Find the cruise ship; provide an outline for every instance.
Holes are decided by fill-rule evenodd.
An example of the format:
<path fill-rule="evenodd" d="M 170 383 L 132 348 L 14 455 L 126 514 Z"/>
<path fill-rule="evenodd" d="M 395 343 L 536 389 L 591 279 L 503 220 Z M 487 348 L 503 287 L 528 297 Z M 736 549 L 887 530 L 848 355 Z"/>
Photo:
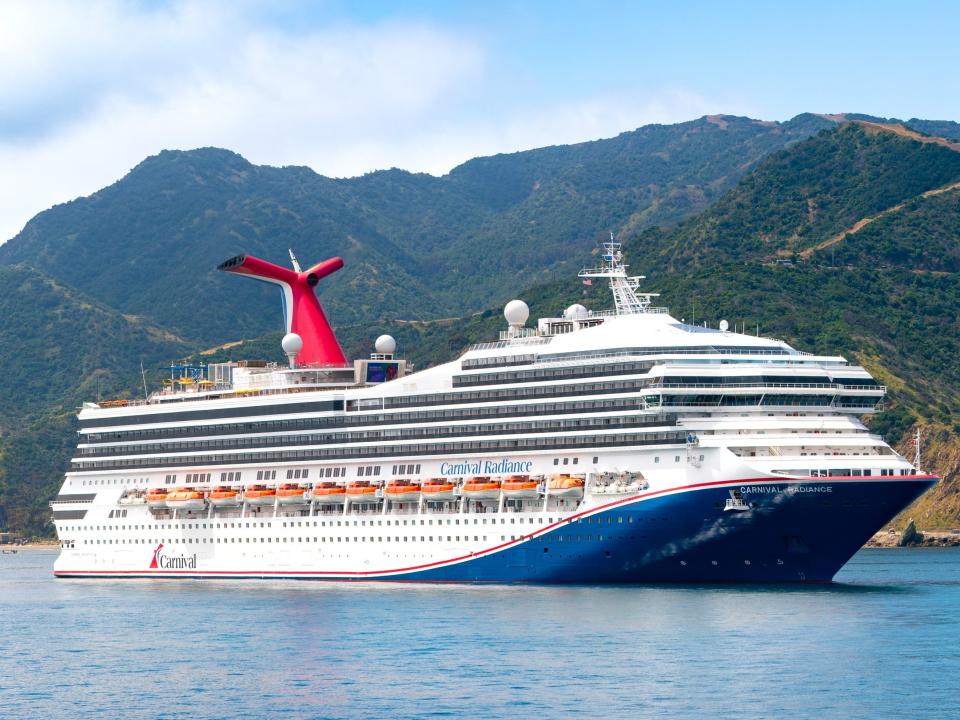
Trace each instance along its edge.
<path fill-rule="evenodd" d="M 938 480 L 901 456 L 860 421 L 880 409 L 885 390 L 868 372 L 843 358 L 802 352 L 780 340 L 677 320 L 640 288 L 643 276 L 629 275 L 620 244 L 612 239 L 598 247 L 597 266 L 580 271 L 578 283 L 609 283 L 614 309 L 593 312 L 578 304 L 533 324 L 522 300 L 508 303 L 500 339 L 475 345 L 451 362 L 414 372 L 388 335 L 378 338 L 371 356 L 348 363 L 314 293 L 318 282 L 344 265 L 337 257 L 302 271 L 291 251 L 292 270 L 246 255 L 227 260 L 218 269 L 275 284 L 281 291 L 287 333 L 282 344 L 289 363 L 239 362 L 173 367 L 164 387 L 144 400 L 88 403 L 79 412 L 79 443 L 52 510 L 61 548 L 54 575 L 79 578 L 276 578 L 355 581 L 529 583 L 828 582 L 870 536 Z"/>

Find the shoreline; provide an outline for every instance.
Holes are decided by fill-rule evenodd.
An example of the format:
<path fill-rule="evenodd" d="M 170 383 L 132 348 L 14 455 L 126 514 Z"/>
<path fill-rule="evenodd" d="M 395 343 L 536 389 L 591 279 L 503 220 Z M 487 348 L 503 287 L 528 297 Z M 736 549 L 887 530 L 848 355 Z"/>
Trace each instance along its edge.
<path fill-rule="evenodd" d="M 33 541 L 21 544 L 17 543 L 11 543 L 0 545 L 0 552 L 16 550 L 59 549 L 60 543 L 55 540 L 49 540 L 47 541 Z"/>
<path fill-rule="evenodd" d="M 863 547 L 868 548 L 901 548 L 946 547 L 960 547 L 960 531 L 937 531 L 933 530 L 929 531 L 919 530 L 916 537 L 912 538 L 909 543 L 901 544 L 902 533 L 898 531 L 881 530 L 868 540 Z"/>

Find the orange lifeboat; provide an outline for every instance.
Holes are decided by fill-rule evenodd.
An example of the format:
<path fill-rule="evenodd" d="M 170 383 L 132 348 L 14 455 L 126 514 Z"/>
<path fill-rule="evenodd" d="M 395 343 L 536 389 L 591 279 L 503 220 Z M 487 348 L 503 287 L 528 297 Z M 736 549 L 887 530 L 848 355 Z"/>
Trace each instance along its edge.
<path fill-rule="evenodd" d="M 443 479 L 436 478 L 425 481 L 421 487 L 423 499 L 427 501 L 451 501 L 455 499 L 455 485 Z"/>
<path fill-rule="evenodd" d="M 166 505 L 169 509 L 185 511 L 199 511 L 204 509 L 206 504 L 204 493 L 193 488 L 186 487 L 182 487 L 166 494 Z"/>
<path fill-rule="evenodd" d="M 548 483 L 549 494 L 554 497 L 578 499 L 583 498 L 585 482 L 583 478 L 563 474 L 552 476 Z"/>
<path fill-rule="evenodd" d="M 372 503 L 377 501 L 376 487 L 371 485 L 369 481 L 356 481 L 349 484 L 346 489 L 346 498 L 353 503 Z"/>
<path fill-rule="evenodd" d="M 240 494 L 238 489 L 227 486 L 217 486 L 207 494 L 208 502 L 215 507 L 224 507 L 235 506 L 240 503 Z"/>
<path fill-rule="evenodd" d="M 245 489 L 243 496 L 244 501 L 252 505 L 264 506 L 273 505 L 276 501 L 276 489 L 267 487 L 263 485 L 253 485 Z"/>
<path fill-rule="evenodd" d="M 164 488 L 160 488 L 158 489 L 152 489 L 147 492 L 146 499 L 148 507 L 152 509 L 163 509 L 167 507 L 166 498 L 168 490 Z"/>
<path fill-rule="evenodd" d="M 530 480 L 529 476 L 521 475 L 515 475 L 509 477 L 503 482 L 502 487 L 504 495 L 509 498 L 534 498 L 538 497 L 538 482 Z"/>
<path fill-rule="evenodd" d="M 278 504 L 285 505 L 292 505 L 305 504 L 307 501 L 305 488 L 294 484 L 283 484 L 277 489 L 276 494 Z"/>
<path fill-rule="evenodd" d="M 345 502 L 346 491 L 344 487 L 332 482 L 326 482 L 315 486 L 312 495 L 315 501 L 321 504 L 341 504 Z"/>
<path fill-rule="evenodd" d="M 485 499 L 490 500 L 494 500 L 499 498 L 501 487 L 501 483 L 488 477 L 473 477 L 463 485 L 463 493 L 465 497 L 474 500 Z"/>
<path fill-rule="evenodd" d="M 385 489 L 385 496 L 393 502 L 402 503 L 410 503 L 419 501 L 421 494 L 421 486 L 406 480 L 396 480 L 387 485 Z"/>

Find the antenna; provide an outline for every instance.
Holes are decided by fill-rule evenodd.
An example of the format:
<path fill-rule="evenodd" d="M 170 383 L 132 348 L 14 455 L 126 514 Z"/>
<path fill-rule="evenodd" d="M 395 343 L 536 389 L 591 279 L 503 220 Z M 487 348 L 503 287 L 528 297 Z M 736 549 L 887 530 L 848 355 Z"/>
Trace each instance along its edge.
<path fill-rule="evenodd" d="M 288 248 L 288 252 L 291 260 L 293 269 L 298 273 L 302 272 L 301 267 L 292 249 L 293 248 Z"/>
<path fill-rule="evenodd" d="M 144 396 L 145 400 L 148 399 L 148 394 L 145 373 L 143 363 L 141 358 L 140 365 L 141 373 L 143 384 Z"/>
<path fill-rule="evenodd" d="M 915 431 L 914 443 L 915 447 L 914 467 L 918 473 L 920 472 L 921 460 L 921 448 L 922 436 L 920 427 L 918 426 Z"/>

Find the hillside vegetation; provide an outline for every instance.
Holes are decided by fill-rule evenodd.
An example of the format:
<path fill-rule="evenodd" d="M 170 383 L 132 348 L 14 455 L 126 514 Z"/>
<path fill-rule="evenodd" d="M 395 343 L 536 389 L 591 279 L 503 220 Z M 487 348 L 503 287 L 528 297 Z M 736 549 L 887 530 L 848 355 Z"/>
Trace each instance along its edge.
<path fill-rule="evenodd" d="M 325 178 L 304 167 L 273 168 L 253 165 L 234 153 L 212 148 L 181 152 L 163 152 L 142 162 L 123 179 L 99 192 L 38 214 L 18 236 L 0 247 L 0 264 L 27 263 L 107 305 L 140 316 L 199 343 L 219 344 L 235 337 L 257 335 L 275 327 L 274 296 L 268 287 L 211 273 L 211 267 L 242 251 L 287 264 L 286 248 L 293 247 L 305 263 L 342 254 L 350 270 L 318 286 L 322 301 L 345 323 L 367 322 L 372 318 L 434 319 L 479 311 L 515 290 L 518 274 L 529 284 L 554 278 L 580 263 L 591 243 L 609 231 L 673 222 L 703 209 L 768 154 L 834 123 L 811 114 L 781 124 L 720 115 L 671 126 L 651 125 L 610 139 L 471 160 L 442 177 L 391 170 L 343 180 Z"/>
<path fill-rule="evenodd" d="M 0 525 L 37 532 L 47 527 L 49 509 L 46 504 L 62 476 L 75 440 L 75 411 L 84 400 L 131 394 L 141 383 L 140 368 L 141 360 L 156 382 L 156 365 L 186 352 L 187 343 L 132 316 L 124 316 L 30 267 L 0 267 L 0 364 L 4 368 L 0 376 Z"/>
<path fill-rule="evenodd" d="M 632 266 L 678 317 L 735 324 L 784 339 L 802 350 L 843 355 L 868 367 L 889 389 L 885 412 L 870 419 L 872 428 L 902 443 L 917 422 L 930 429 L 929 465 L 946 480 L 911 509 L 922 529 L 960 524 L 960 283 L 960 154 L 950 144 L 918 136 L 919 124 L 885 126 L 876 119 L 809 116 L 780 125 L 727 117 L 706 118 L 677 126 L 643 128 L 611 140 L 470 161 L 443 178 L 390 171 L 345 181 L 328 180 L 302 168 L 259 168 L 224 150 L 164 153 L 141 164 L 127 178 L 95 195 L 41 214 L 0 251 L 0 282 L 13 291 L 0 295 L 0 353 L 7 371 L 0 382 L 0 526 L 49 534 L 46 506 L 71 453 L 73 407 L 97 394 L 138 393 L 140 359 L 154 387 L 165 362 L 240 338 L 254 338 L 201 356 L 206 361 L 259 357 L 279 360 L 280 313 L 275 289 L 211 272 L 217 261 L 244 250 L 282 262 L 291 244 L 305 261 L 334 254 L 345 255 L 347 267 L 322 283 L 323 297 L 348 356 L 364 356 L 380 332 L 396 335 L 401 353 L 421 367 L 453 358 L 471 343 L 493 337 L 503 324 L 499 308 L 513 295 L 526 299 L 534 316 L 555 314 L 575 300 L 597 309 L 610 306 L 606 288 L 581 286 L 573 276 L 608 227 L 620 230 Z"/>

